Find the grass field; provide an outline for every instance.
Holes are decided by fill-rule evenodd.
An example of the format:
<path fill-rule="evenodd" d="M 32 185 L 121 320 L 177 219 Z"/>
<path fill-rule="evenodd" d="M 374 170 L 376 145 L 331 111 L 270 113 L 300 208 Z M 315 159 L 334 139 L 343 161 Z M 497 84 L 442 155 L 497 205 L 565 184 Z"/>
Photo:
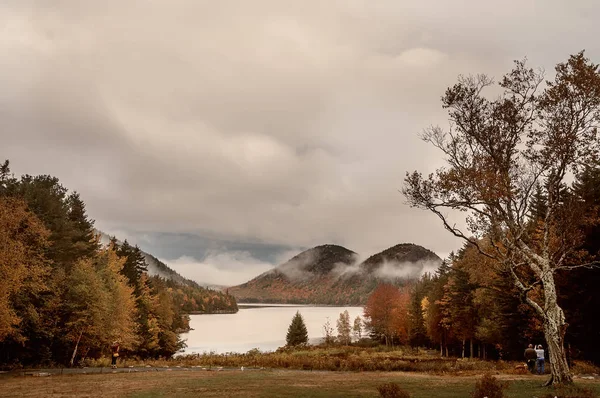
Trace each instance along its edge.
<path fill-rule="evenodd" d="M 238 370 L 217 372 L 200 371 L 152 372 L 147 373 L 80 375 L 39 377 L 13 377 L 0 379 L 0 397 L 129 397 L 133 398 L 168 397 L 372 397 L 378 397 L 377 386 L 387 382 L 395 382 L 411 393 L 412 398 L 439 397 L 468 398 L 478 376 L 440 376 L 414 373 L 394 372 L 336 372 L 272 370 L 243 372 Z M 497 377 L 509 382 L 508 397 L 538 397 L 553 391 L 541 386 L 546 377 L 530 376 L 501 375 Z M 578 380 L 577 384 L 592 390 L 600 398 L 600 380 Z"/>

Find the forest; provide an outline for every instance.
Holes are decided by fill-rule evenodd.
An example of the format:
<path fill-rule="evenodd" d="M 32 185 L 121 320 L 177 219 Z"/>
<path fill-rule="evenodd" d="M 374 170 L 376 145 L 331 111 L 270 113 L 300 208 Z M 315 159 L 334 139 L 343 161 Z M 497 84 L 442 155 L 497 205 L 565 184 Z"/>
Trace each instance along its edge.
<path fill-rule="evenodd" d="M 189 329 L 189 312 L 237 312 L 236 300 L 230 295 L 202 288 L 191 281 L 175 281 L 149 275 L 142 251 L 126 241 L 121 243 L 114 236 L 108 245 L 102 245 L 94 227 L 94 221 L 87 215 L 84 201 L 77 192 L 70 192 L 54 177 L 48 175 L 13 177 L 7 160 L 0 167 L 0 283 L 0 365 L 9 367 L 35 365 L 75 366 L 85 359 L 99 358 L 109 353 L 112 342 L 119 341 L 122 355 L 140 358 L 170 357 L 185 346 L 178 334 Z"/>
<path fill-rule="evenodd" d="M 441 356 L 476 357 L 488 359 L 522 360 L 524 348 L 531 343 L 545 345 L 542 322 L 530 307 L 525 304 L 519 291 L 493 261 L 480 253 L 474 245 L 467 243 L 458 252 L 451 255 L 434 274 L 424 274 L 414 286 L 402 288 L 385 284 L 379 285 L 370 297 L 365 307 L 365 321 L 373 337 L 389 344 L 437 348 Z M 600 267 L 582 267 L 560 272 L 556 275 L 559 301 L 568 323 L 565 338 L 568 360 L 580 359 L 600 363 L 600 349 L 598 345 L 600 321 L 596 315 L 600 306 Z M 565 193 L 585 206 L 587 216 L 581 218 L 578 227 L 585 236 L 579 251 L 593 254 L 596 259 L 600 259 L 600 226 L 596 221 L 600 216 L 600 162 L 584 169 Z M 543 212 L 543 198 L 537 192 L 530 216 L 530 228 L 535 228 Z M 540 299 L 543 295 L 538 285 L 533 295 Z"/>
<path fill-rule="evenodd" d="M 421 138 L 442 153 L 444 165 L 431 173 L 407 172 L 402 191 L 409 205 L 435 215 L 447 231 L 466 244 L 434 275 L 424 277 L 411 293 L 409 313 L 396 308 L 396 313 L 406 317 L 409 333 L 404 335 L 415 344 L 426 342 L 438 344 L 443 355 L 522 358 L 521 350 L 529 343 L 544 344 L 551 373 L 547 384 L 568 384 L 573 382 L 570 366 L 573 356 L 598 361 L 598 303 L 600 220 L 600 66 L 590 61 L 582 51 L 556 65 L 552 79 L 547 80 L 544 70 L 528 67 L 525 60 L 515 61 L 513 69 L 496 82 L 486 75 L 463 76 L 441 96 L 442 108 L 448 112 L 449 127 L 431 126 L 423 131 Z"/>

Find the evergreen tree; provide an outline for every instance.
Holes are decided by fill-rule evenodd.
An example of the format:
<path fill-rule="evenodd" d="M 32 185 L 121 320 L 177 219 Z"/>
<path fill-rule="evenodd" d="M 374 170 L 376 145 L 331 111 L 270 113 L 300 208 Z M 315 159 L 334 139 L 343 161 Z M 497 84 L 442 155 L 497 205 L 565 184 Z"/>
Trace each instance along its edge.
<path fill-rule="evenodd" d="M 146 274 L 142 274 L 136 294 L 136 306 L 138 314 L 137 325 L 137 333 L 139 337 L 139 344 L 136 348 L 137 353 L 142 357 L 153 357 L 157 355 L 160 350 L 160 334 L 161 330 L 159 320 L 156 315 L 155 312 L 158 307 L 157 298 L 152 292 L 148 282 L 148 278 Z"/>
<path fill-rule="evenodd" d="M 72 240 L 72 251 L 76 252 L 76 257 L 81 258 L 93 256 L 99 248 L 99 241 L 97 240 L 94 228 L 94 221 L 88 217 L 84 203 L 77 192 L 73 192 L 67 197 L 68 215 L 68 219 L 72 224 L 73 230 L 71 238 Z"/>
<path fill-rule="evenodd" d="M 533 194 L 530 206 L 530 216 L 532 220 L 544 220 L 548 206 L 547 205 L 547 198 L 543 190 L 538 183 L 535 187 L 534 195 Z"/>
<path fill-rule="evenodd" d="M 0 196 L 3 196 L 7 194 L 12 186 L 14 185 L 15 181 L 14 177 L 12 177 L 10 169 L 10 165 L 9 160 L 5 160 L 0 166 Z"/>
<path fill-rule="evenodd" d="M 291 347 L 309 343 L 308 342 L 308 334 L 307 329 L 302 316 L 298 310 L 293 318 L 288 330 L 286 337 L 286 344 Z"/>
<path fill-rule="evenodd" d="M 411 296 L 411 300 L 409 310 L 409 341 L 412 347 L 424 346 L 428 342 L 427 333 L 423 311 L 422 302 L 425 296 L 426 285 L 429 281 L 429 275 L 424 275 L 417 283 L 414 288 Z"/>
<path fill-rule="evenodd" d="M 461 273 L 460 278 L 467 278 L 471 289 L 467 314 L 473 317 L 474 337 L 478 342 L 478 353 L 482 356 L 488 357 L 488 346 L 496 347 L 499 355 L 501 351 L 504 358 L 522 359 L 523 347 L 531 341 L 538 341 L 542 339 L 540 327 L 535 321 L 535 316 L 529 307 L 522 305 L 519 293 L 506 276 L 502 274 L 505 270 L 494 260 L 482 255 L 474 245 L 466 245 L 454 260 L 452 266 L 452 274 Z M 455 327 L 463 327 L 462 323 L 453 324 L 451 317 L 449 326 L 453 334 L 459 336 L 462 334 Z M 484 247 L 488 242 L 484 239 L 479 244 Z M 455 283 L 455 279 L 450 278 L 450 282 Z"/>
<path fill-rule="evenodd" d="M 438 269 L 432 278 L 431 285 L 427 294 L 423 300 L 424 306 L 424 319 L 428 337 L 434 343 L 439 344 L 441 356 L 448 356 L 448 347 L 451 336 L 451 334 L 444 317 L 443 306 L 444 287 L 448 280 L 450 269 L 448 264 L 445 260 Z"/>
<path fill-rule="evenodd" d="M 130 285 L 136 289 L 136 293 L 139 293 L 142 288 L 140 280 L 141 276 L 147 271 L 147 266 L 143 254 L 137 245 L 135 246 L 131 246 L 126 239 L 121 245 L 117 245 L 117 254 L 121 257 L 125 258 L 124 268 L 123 266 L 122 274 L 127 277 Z"/>
<path fill-rule="evenodd" d="M 598 344 L 598 330 L 600 330 L 600 319 L 589 315 L 595 313 L 600 306 L 600 294 L 598 288 L 600 284 L 600 266 L 575 269 L 570 274 L 564 273 L 558 274 L 558 289 L 561 301 L 564 306 L 569 324 L 565 340 L 569 348 L 569 352 L 573 357 L 590 360 L 600 364 L 600 348 Z M 581 217 L 580 228 L 584 238 L 583 243 L 580 249 L 590 261 L 600 261 L 600 161 L 586 165 L 578 174 L 573 186 L 573 192 L 578 201 L 586 208 L 585 217 Z"/>

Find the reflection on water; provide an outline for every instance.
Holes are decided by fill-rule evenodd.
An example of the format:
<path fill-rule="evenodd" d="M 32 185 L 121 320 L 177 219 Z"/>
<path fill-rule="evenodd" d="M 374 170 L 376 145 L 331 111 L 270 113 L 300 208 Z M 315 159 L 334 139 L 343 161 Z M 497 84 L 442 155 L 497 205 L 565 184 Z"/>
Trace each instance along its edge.
<path fill-rule="evenodd" d="M 182 334 L 182 338 L 186 340 L 187 347 L 183 353 L 217 352 L 215 353 L 238 352 L 242 353 L 254 348 L 258 348 L 262 351 L 272 351 L 285 344 L 285 337 L 293 316 L 298 310 L 302 314 L 312 343 L 324 337 L 323 327 L 328 317 L 332 328 L 336 329 L 336 322 L 341 312 L 349 310 L 351 325 L 357 316 L 362 316 L 363 311 L 362 307 L 324 307 L 302 306 L 261 306 L 257 305 L 250 307 L 240 306 L 239 312 L 235 314 L 190 315 L 190 325 L 193 330 L 188 333 Z"/>

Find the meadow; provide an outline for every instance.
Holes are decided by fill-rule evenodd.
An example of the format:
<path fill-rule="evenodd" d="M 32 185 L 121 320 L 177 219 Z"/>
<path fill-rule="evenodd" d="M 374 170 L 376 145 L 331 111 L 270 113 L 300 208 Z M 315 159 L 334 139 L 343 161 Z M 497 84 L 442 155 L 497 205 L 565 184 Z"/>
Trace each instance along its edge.
<path fill-rule="evenodd" d="M 414 398 L 438 397 L 459 398 L 469 397 L 479 376 L 432 375 L 419 373 L 393 372 L 337 372 L 282 370 L 236 371 L 193 371 L 128 373 L 37 377 L 13 377 L 2 380 L 1 397 L 119 397 L 142 398 L 175 397 L 347 397 L 379 397 L 377 387 L 385 383 L 397 383 Z M 600 382 L 596 380 L 578 380 L 577 386 L 588 389 L 588 395 L 563 395 L 555 389 L 540 386 L 545 378 L 531 375 L 504 375 L 496 376 L 508 384 L 505 397 L 509 398 L 534 397 L 589 397 L 600 396 Z"/>

